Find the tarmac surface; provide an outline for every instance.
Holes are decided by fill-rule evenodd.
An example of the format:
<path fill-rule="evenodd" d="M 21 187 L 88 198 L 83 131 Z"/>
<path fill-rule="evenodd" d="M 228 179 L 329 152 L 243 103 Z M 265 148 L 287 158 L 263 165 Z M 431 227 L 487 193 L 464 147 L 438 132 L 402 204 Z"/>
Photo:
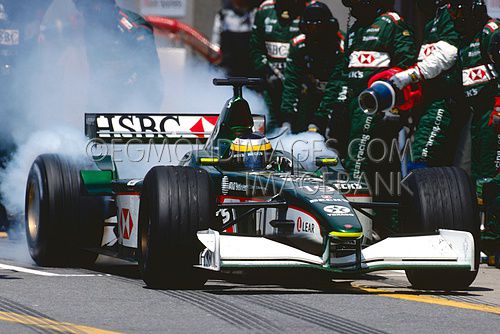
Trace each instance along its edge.
<path fill-rule="evenodd" d="M 450 293 L 417 291 L 411 289 L 403 271 L 388 271 L 346 279 L 336 279 L 321 288 L 316 289 L 307 284 L 307 277 L 296 277 L 295 281 L 304 279 L 304 287 L 298 286 L 287 288 L 274 284 L 209 280 L 203 289 L 194 291 L 172 291 L 148 289 L 140 278 L 136 265 L 102 256 L 93 268 L 41 268 L 36 266 L 29 257 L 25 241 L 13 242 L 0 235 L 0 333 L 245 333 L 301 332 L 306 333 L 492 333 L 497 332 L 500 324 L 500 270 L 482 264 L 476 281 L 469 290 Z"/>

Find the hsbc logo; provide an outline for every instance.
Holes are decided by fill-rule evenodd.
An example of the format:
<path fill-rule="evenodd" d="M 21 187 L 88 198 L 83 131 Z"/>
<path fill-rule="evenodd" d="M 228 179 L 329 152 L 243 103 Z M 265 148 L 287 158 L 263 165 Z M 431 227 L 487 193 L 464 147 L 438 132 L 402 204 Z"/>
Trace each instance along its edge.
<path fill-rule="evenodd" d="M 358 56 L 358 61 L 362 64 L 372 64 L 375 60 L 374 56 L 370 54 L 363 54 L 363 53 Z"/>
<path fill-rule="evenodd" d="M 486 72 L 482 69 L 476 69 L 478 70 L 474 70 L 470 71 L 469 76 L 471 80 L 475 81 L 479 81 L 484 79 L 486 75 Z"/>
<path fill-rule="evenodd" d="M 488 69 L 485 65 L 479 66 L 463 70 L 462 74 L 463 84 L 465 86 L 470 86 L 488 82 L 494 78 L 490 73 Z"/>
<path fill-rule="evenodd" d="M 391 59 L 389 54 L 385 52 L 367 51 L 353 51 L 349 57 L 349 68 L 380 68 L 389 67 Z"/>
<path fill-rule="evenodd" d="M 431 55 L 434 51 L 435 50 L 435 46 L 433 45 L 431 45 L 427 47 L 424 50 L 424 55 L 427 57 Z"/>
<path fill-rule="evenodd" d="M 131 214 L 129 209 L 125 208 L 122 208 L 120 215 L 119 223 L 120 229 L 122 233 L 122 238 L 129 240 L 132 233 L 132 230 L 134 226 Z"/>
<path fill-rule="evenodd" d="M 288 43 L 272 42 L 265 42 L 268 54 L 271 58 L 282 59 L 286 59 L 289 53 L 290 44 Z"/>
<path fill-rule="evenodd" d="M 428 57 L 433 54 L 433 53 L 436 49 L 435 45 L 433 44 L 427 44 L 422 46 L 420 50 L 418 59 L 421 60 L 422 60 Z"/>

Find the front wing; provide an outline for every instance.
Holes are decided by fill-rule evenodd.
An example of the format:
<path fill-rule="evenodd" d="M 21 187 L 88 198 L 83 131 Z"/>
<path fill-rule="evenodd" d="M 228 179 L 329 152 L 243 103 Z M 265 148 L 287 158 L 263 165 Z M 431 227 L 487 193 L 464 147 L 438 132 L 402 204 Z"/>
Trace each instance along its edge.
<path fill-rule="evenodd" d="M 441 229 L 437 234 L 420 236 L 389 237 L 371 246 L 362 249 L 360 253 L 342 257 L 331 257 L 329 242 L 325 243 L 325 248 L 322 256 L 313 255 L 288 245 L 262 237 L 254 237 L 220 234 L 216 231 L 210 230 L 198 232 L 198 238 L 206 248 L 200 255 L 200 268 L 217 271 L 250 268 L 295 268 L 299 267 L 312 268 L 340 273 L 357 273 L 383 270 L 426 269 L 451 269 L 474 270 L 474 238 L 469 232 Z"/>

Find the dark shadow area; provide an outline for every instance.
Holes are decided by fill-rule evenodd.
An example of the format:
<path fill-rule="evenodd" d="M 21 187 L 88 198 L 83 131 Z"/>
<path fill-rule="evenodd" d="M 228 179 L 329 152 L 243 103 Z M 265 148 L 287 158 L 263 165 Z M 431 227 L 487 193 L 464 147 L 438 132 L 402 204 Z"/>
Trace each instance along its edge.
<path fill-rule="evenodd" d="M 132 279 L 141 279 L 140 272 L 138 266 L 134 264 L 112 265 L 95 264 L 95 265 L 84 268 L 89 270 L 98 272 L 104 274 L 108 274 L 122 277 Z"/>
<path fill-rule="evenodd" d="M 24 278 L 18 277 L 7 275 L 0 275 L 0 280 L 4 279 L 7 280 L 17 280 L 22 279 Z"/>

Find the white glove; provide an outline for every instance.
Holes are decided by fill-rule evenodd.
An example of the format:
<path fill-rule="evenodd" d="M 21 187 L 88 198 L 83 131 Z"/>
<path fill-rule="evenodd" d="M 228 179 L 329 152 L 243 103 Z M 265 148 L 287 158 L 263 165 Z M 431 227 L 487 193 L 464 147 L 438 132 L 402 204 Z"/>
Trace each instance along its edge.
<path fill-rule="evenodd" d="M 421 75 L 417 67 L 413 67 L 406 70 L 396 74 L 389 79 L 393 85 L 397 87 L 399 90 L 403 90 L 406 86 L 410 85 L 410 84 L 419 82 L 421 79 Z"/>

